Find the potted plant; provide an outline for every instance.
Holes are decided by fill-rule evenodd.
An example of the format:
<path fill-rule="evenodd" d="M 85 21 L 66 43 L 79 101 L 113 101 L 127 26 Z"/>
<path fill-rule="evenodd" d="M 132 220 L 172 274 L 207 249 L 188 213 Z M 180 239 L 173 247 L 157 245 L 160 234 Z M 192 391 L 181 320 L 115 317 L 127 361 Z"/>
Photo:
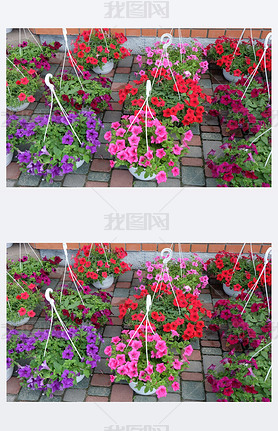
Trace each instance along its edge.
<path fill-rule="evenodd" d="M 65 110 L 71 109 L 77 111 L 84 109 L 91 109 L 98 114 L 106 109 L 112 109 L 111 100 L 111 80 L 104 77 L 92 77 L 89 72 L 79 73 L 79 78 L 75 75 L 65 70 L 61 80 L 61 75 L 51 78 L 50 81 L 55 86 L 55 90 L 58 98 Z M 50 105 L 50 89 L 46 86 L 45 96 L 47 105 Z M 83 87 L 83 90 L 80 85 L 80 79 Z"/>
<path fill-rule="evenodd" d="M 153 329 L 161 336 L 171 334 L 173 338 L 181 342 L 189 340 L 195 337 L 199 338 L 203 336 L 203 329 L 205 325 L 203 318 L 206 316 L 210 318 L 212 314 L 211 311 L 206 309 L 198 298 L 198 296 L 181 289 L 176 289 L 173 291 L 169 282 L 153 282 L 139 287 L 140 294 L 135 294 L 133 299 L 128 298 L 124 303 L 119 305 L 120 318 L 125 317 L 125 324 L 129 327 L 134 326 L 135 330 L 144 319 L 146 314 L 146 295 L 156 296 L 152 304 L 149 319 Z"/>
<path fill-rule="evenodd" d="M 18 126 L 19 119 L 20 118 L 15 115 L 11 115 L 7 114 L 6 121 L 6 138 L 7 136 L 6 143 L 6 166 L 8 166 L 12 161 L 15 147 L 17 146 L 19 142 L 18 140 L 20 139 L 16 134 Z M 25 119 L 20 120 L 23 121 L 21 120 L 26 121 Z"/>
<path fill-rule="evenodd" d="M 113 283 L 115 277 L 128 271 L 132 268 L 125 262 L 122 259 L 127 256 L 127 253 L 121 248 L 116 247 L 113 251 L 108 243 L 104 244 L 95 243 L 95 244 L 84 245 L 77 253 L 74 259 L 74 265 L 69 267 L 70 275 L 69 273 L 70 278 L 77 281 L 81 286 L 86 286 L 91 283 L 95 288 L 104 289 L 109 288 Z"/>
<path fill-rule="evenodd" d="M 233 349 L 224 359 L 219 362 L 223 365 L 224 371 L 219 371 L 214 364 L 209 367 L 207 375 L 207 380 L 212 386 L 212 390 L 220 396 L 217 401 L 232 402 L 271 402 L 271 346 L 265 342 L 263 351 L 261 346 L 249 355 L 244 354 L 236 355 Z"/>
<path fill-rule="evenodd" d="M 19 141 L 31 146 L 24 151 L 21 149 L 17 148 L 18 153 L 17 158 L 23 172 L 26 172 L 32 175 L 38 175 L 44 178 L 49 182 L 53 182 L 53 178 L 58 175 L 69 173 L 81 166 L 84 162 L 89 162 L 92 154 L 96 152 L 100 144 L 98 137 L 98 128 L 103 126 L 100 120 L 96 118 L 95 112 L 91 111 L 69 112 L 68 117 L 69 121 L 74 129 L 75 133 L 73 133 L 65 117 L 57 110 L 52 116 L 48 127 L 48 115 L 35 117 L 22 128 L 20 125 L 22 139 Z M 46 128 L 47 132 L 45 136 Z"/>
<path fill-rule="evenodd" d="M 37 75 L 34 69 L 25 70 L 21 68 L 22 73 L 17 69 L 13 67 L 8 67 L 6 70 L 6 101 L 7 109 L 11 111 L 21 111 L 27 108 L 29 104 L 35 101 L 34 95 L 41 85 L 41 80 Z"/>
<path fill-rule="evenodd" d="M 49 330 L 37 331 L 30 337 L 28 337 L 24 344 L 32 348 L 32 352 L 27 357 L 31 358 L 29 365 L 19 366 L 18 374 L 20 378 L 21 385 L 32 390 L 41 390 L 48 396 L 53 397 L 53 393 L 58 390 L 62 390 L 73 386 L 84 378 L 84 376 L 89 377 L 92 369 L 96 367 L 97 363 L 100 359 L 99 352 L 99 343 L 103 338 L 97 333 L 94 326 L 87 326 L 83 325 L 77 328 L 68 328 L 68 333 L 78 351 L 76 351 L 72 345 L 66 332 L 57 325 L 52 331 L 48 340 Z"/>
<path fill-rule="evenodd" d="M 189 366 L 188 357 L 193 351 L 192 346 L 187 343 L 174 343 L 176 354 L 167 346 L 167 341 L 169 337 L 163 339 L 156 333 L 149 333 L 145 337 L 144 332 L 123 330 L 120 337 L 112 337 L 111 344 L 107 346 L 104 351 L 107 356 L 108 366 L 113 373 L 110 377 L 111 382 L 116 382 L 126 380 L 134 391 L 142 395 L 149 395 L 156 393 L 158 398 L 165 397 L 170 386 L 175 391 L 179 390 L 178 375 Z M 178 360 L 175 355 L 181 355 Z M 148 355 L 146 354 L 147 349 Z"/>
<path fill-rule="evenodd" d="M 129 56 L 131 51 L 122 46 L 127 40 L 123 33 L 115 33 L 115 35 L 110 35 L 108 29 L 92 29 L 92 31 L 85 31 L 77 37 L 73 51 L 71 52 L 80 70 L 87 70 L 92 68 L 95 73 L 102 74 L 108 74 L 113 68 L 115 62 L 116 64 L 119 60 Z M 71 58 L 68 62 L 72 63 Z"/>
<path fill-rule="evenodd" d="M 211 103 L 211 97 L 204 93 L 202 89 L 195 80 L 178 74 L 173 77 L 169 69 L 156 67 L 151 70 L 143 71 L 139 72 L 141 79 L 133 81 L 135 85 L 127 84 L 124 89 L 119 89 L 119 104 L 124 103 L 124 109 L 129 113 L 136 113 L 143 105 L 146 93 L 146 83 L 149 79 L 152 84 L 149 100 L 149 106 L 153 116 L 157 117 L 159 121 L 168 120 L 167 126 L 170 133 L 170 126 L 183 129 L 185 127 L 195 123 L 201 123 L 203 119 L 203 114 L 205 110 L 203 104 L 206 102 Z"/>
<path fill-rule="evenodd" d="M 198 289 L 202 289 L 206 287 L 208 283 L 208 276 L 203 275 L 204 265 L 205 265 L 201 258 L 196 253 L 190 258 L 184 257 L 179 257 L 178 259 L 172 258 L 167 264 L 167 272 L 163 270 L 163 276 L 161 273 L 164 263 L 164 258 L 159 256 L 156 257 L 153 262 L 149 261 L 145 262 L 142 268 L 137 271 L 137 275 L 140 282 L 143 284 L 162 281 L 165 283 L 170 282 L 174 288 L 178 288 L 190 293 L 198 294 L 202 292 Z"/>
<path fill-rule="evenodd" d="M 7 381 L 12 377 L 14 369 L 15 363 L 16 363 L 21 359 L 22 355 L 22 351 L 21 349 L 23 340 L 26 340 L 27 336 L 24 332 L 19 333 L 17 330 L 7 328 L 6 348 L 7 358 L 6 356 L 7 377 Z"/>
<path fill-rule="evenodd" d="M 236 139 L 233 135 L 228 139 L 220 147 L 223 151 L 223 155 L 217 155 L 215 151 L 211 150 L 208 154 L 206 162 L 208 167 L 211 171 L 212 177 L 217 179 L 218 183 L 217 187 L 270 187 L 272 182 L 271 179 L 271 130 L 266 129 L 266 127 L 262 127 L 258 133 L 253 137 L 248 139 Z"/>
<path fill-rule="evenodd" d="M 22 284 L 14 282 L 7 282 L 7 306 L 6 310 L 7 316 L 7 323 L 12 326 L 20 326 L 28 322 L 30 318 L 36 315 L 34 309 L 41 303 L 42 297 L 35 284 L 31 283 L 29 284 L 23 281 L 22 280 Z"/>
<path fill-rule="evenodd" d="M 207 46 L 207 57 L 223 69 L 223 75 L 227 80 L 235 82 L 241 77 L 245 75 L 251 75 L 263 55 L 264 47 L 263 43 L 257 40 L 255 40 L 252 47 L 251 37 L 248 41 L 242 40 L 238 45 L 238 39 L 223 36 Z M 266 51 L 266 57 L 260 62 L 259 71 L 263 73 L 265 66 L 268 71 L 271 71 L 271 49 L 269 46 Z M 254 56 L 254 50 L 255 52 L 255 59 Z"/>
<path fill-rule="evenodd" d="M 262 263 L 263 259 L 257 254 L 253 262 L 251 255 L 247 256 L 241 255 L 238 260 L 238 253 L 232 253 L 225 251 L 223 251 L 216 254 L 214 258 L 209 259 L 206 263 L 208 273 L 217 276 L 217 280 L 223 282 L 223 290 L 227 295 L 236 297 L 242 291 L 251 289 L 254 286 L 262 268 Z M 267 276 L 266 280 L 267 284 L 271 283 L 271 264 L 269 261 L 266 266 Z M 262 276 L 257 287 L 264 285 L 264 276 Z"/>
<path fill-rule="evenodd" d="M 50 59 L 56 57 L 56 53 L 62 45 L 56 41 L 52 43 L 48 44 L 45 42 L 41 45 L 35 43 L 31 41 L 24 41 L 16 46 L 8 44 L 6 50 L 6 55 L 9 60 L 7 60 L 7 67 L 11 67 L 11 62 L 18 67 L 21 65 L 29 69 L 30 67 L 36 69 L 36 71 L 40 73 L 44 70 L 49 70 L 51 66 L 49 62 Z"/>
<path fill-rule="evenodd" d="M 174 74 L 184 75 L 186 77 L 190 77 L 197 81 L 200 79 L 200 74 L 206 73 L 209 63 L 202 58 L 206 56 L 206 50 L 203 46 L 197 39 L 193 39 L 190 43 L 182 42 L 176 43 L 178 44 L 172 43 L 167 49 L 167 58 L 165 54 L 162 61 L 163 45 L 164 47 L 165 42 L 156 42 L 153 47 L 149 46 L 145 47 L 145 60 L 143 66 L 143 58 L 139 54 L 136 58 L 140 68 L 142 67 L 142 64 L 145 71 L 162 66 L 167 69 L 171 67 Z"/>
<path fill-rule="evenodd" d="M 172 128 L 170 133 L 167 129 L 168 122 L 161 122 L 156 118 L 145 121 L 144 114 L 135 119 L 134 116 L 123 116 L 121 122 L 111 123 L 112 130 L 105 133 L 104 138 L 108 141 L 107 148 L 108 152 L 115 157 L 115 160 L 110 162 L 111 167 L 117 167 L 123 165 L 127 166 L 132 174 L 137 178 L 143 180 L 150 180 L 155 178 L 158 184 L 167 180 L 167 176 L 170 172 L 174 177 L 179 175 L 178 161 L 181 157 L 188 153 L 188 147 L 187 143 L 191 140 L 193 135 L 191 131 L 185 128 L 185 133 L 176 128 Z M 173 130 L 176 135 L 180 136 L 184 133 L 182 144 L 175 140 L 172 134 Z"/>
<path fill-rule="evenodd" d="M 40 260 L 28 255 L 26 255 L 21 258 L 15 261 L 12 259 L 7 260 L 8 281 L 11 281 L 11 276 L 18 282 L 28 281 L 29 283 L 36 284 L 38 288 L 45 284 L 45 285 L 50 286 L 51 280 L 49 276 L 52 272 L 56 272 L 57 267 L 62 259 L 58 256 L 54 256 L 48 259 L 46 256 Z"/>
<path fill-rule="evenodd" d="M 240 80 L 234 85 L 220 85 L 215 88 L 215 96 L 212 100 L 212 108 L 209 112 L 210 115 L 215 116 L 220 116 L 221 122 L 225 127 L 227 132 L 235 133 L 239 129 L 246 133 L 252 134 L 256 134 L 262 129 L 270 126 L 271 120 L 271 102 L 269 98 L 267 83 L 263 82 L 262 77 L 255 77 L 252 81 L 247 90 L 248 81 L 244 78 Z"/>
<path fill-rule="evenodd" d="M 112 324 L 111 315 L 111 295 L 106 292 L 93 292 L 89 286 L 82 286 L 77 293 L 76 289 L 65 288 L 52 293 L 51 296 L 55 301 L 57 310 L 59 315 L 63 316 L 63 320 L 66 325 L 70 325 L 79 326 L 88 322 L 98 328 L 102 327 L 107 323 Z M 49 312 L 50 308 L 49 302 L 45 300 L 46 306 L 46 320 L 50 320 Z"/>

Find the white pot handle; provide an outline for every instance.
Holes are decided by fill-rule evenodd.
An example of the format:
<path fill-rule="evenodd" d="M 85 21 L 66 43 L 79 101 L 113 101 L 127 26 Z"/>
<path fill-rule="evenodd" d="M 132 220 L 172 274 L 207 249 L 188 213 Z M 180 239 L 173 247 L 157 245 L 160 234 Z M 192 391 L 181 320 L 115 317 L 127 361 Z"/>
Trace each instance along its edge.
<path fill-rule="evenodd" d="M 163 50 L 167 50 L 167 48 L 171 45 L 172 41 L 172 35 L 169 33 L 164 33 L 161 37 L 161 42 L 162 44 L 165 39 L 169 39 L 168 40 L 163 46 Z"/>

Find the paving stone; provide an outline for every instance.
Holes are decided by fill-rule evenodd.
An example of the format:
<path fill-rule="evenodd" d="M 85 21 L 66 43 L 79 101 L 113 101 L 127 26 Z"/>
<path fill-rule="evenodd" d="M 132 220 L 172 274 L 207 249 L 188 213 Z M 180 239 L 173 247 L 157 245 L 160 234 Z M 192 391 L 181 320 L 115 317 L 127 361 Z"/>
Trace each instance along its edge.
<path fill-rule="evenodd" d="M 180 180 L 178 179 L 174 179 L 168 178 L 167 181 L 162 183 L 158 184 L 158 187 L 180 187 Z"/>
<path fill-rule="evenodd" d="M 99 386 L 110 387 L 111 385 L 110 377 L 109 374 L 98 374 L 94 373 L 94 374 L 91 381 L 91 385 L 94 386 Z"/>
<path fill-rule="evenodd" d="M 118 64 L 117 65 L 118 69 L 120 67 L 131 67 L 131 66 L 133 62 L 133 56 L 128 56 L 123 59 L 119 60 Z"/>
<path fill-rule="evenodd" d="M 63 186 L 68 187 L 83 187 L 85 183 L 86 180 L 86 176 L 85 175 L 77 174 L 67 174 L 65 175 L 65 179 L 63 185 Z"/>
<path fill-rule="evenodd" d="M 203 131 L 202 136 L 202 140 L 217 140 L 221 141 L 222 139 L 222 135 L 219 133 L 204 133 Z"/>
<path fill-rule="evenodd" d="M 203 120 L 202 125 L 219 125 L 219 121 L 217 117 L 214 117 L 208 114 L 209 115 L 203 115 Z"/>
<path fill-rule="evenodd" d="M 202 372 L 202 363 L 199 361 L 191 361 L 189 357 L 190 364 L 188 368 L 187 369 L 188 372 Z"/>
<path fill-rule="evenodd" d="M 222 355 L 222 351 L 221 348 L 205 347 L 203 347 L 202 350 L 202 354 L 205 355 L 205 354 L 210 355 Z"/>
<path fill-rule="evenodd" d="M 101 358 L 103 358 L 107 359 L 108 356 L 104 353 L 104 349 L 109 345 L 111 345 L 111 337 L 109 338 L 104 338 L 104 343 L 103 341 L 100 345 L 99 352 L 99 356 L 100 354 Z"/>
<path fill-rule="evenodd" d="M 135 180 L 133 184 L 133 187 L 157 187 L 157 182 L 155 181 L 147 181 Z"/>
<path fill-rule="evenodd" d="M 212 355 L 203 355 L 203 362 L 204 372 L 206 375 L 208 367 L 213 364 L 216 365 L 217 372 L 223 370 L 223 365 L 218 362 L 223 359 L 222 356 Z"/>
<path fill-rule="evenodd" d="M 216 141 L 208 140 L 203 140 L 203 146 L 204 158 L 207 159 L 208 153 L 212 150 L 216 151 L 216 155 L 218 156 L 223 155 L 223 151 L 220 147 L 221 144 L 222 146 L 222 141 L 220 141 L 214 140 Z"/>
<path fill-rule="evenodd" d="M 183 371 L 181 376 L 182 378 L 182 380 L 189 381 L 203 381 L 204 378 L 202 373 L 190 372 Z"/>
<path fill-rule="evenodd" d="M 216 401 L 220 398 L 219 397 L 216 393 L 206 393 L 206 401 L 209 402 L 218 402 Z"/>
<path fill-rule="evenodd" d="M 186 400 L 202 401 L 205 400 L 205 396 L 204 385 L 202 382 L 184 381 L 183 381 L 181 385 L 182 387 L 182 398 Z"/>
<path fill-rule="evenodd" d="M 191 140 L 192 141 L 188 142 L 188 146 L 190 143 L 191 148 L 193 146 L 201 146 L 201 140 L 200 136 L 196 135 L 194 135 Z"/>
<path fill-rule="evenodd" d="M 20 174 L 20 167 L 16 162 L 12 162 L 7 166 L 6 171 L 6 178 L 12 180 L 14 180 L 18 178 Z"/>
<path fill-rule="evenodd" d="M 115 384 L 112 386 L 112 390 L 110 400 L 112 402 L 131 402 L 133 397 L 133 391 L 128 385 L 124 384 L 125 385 L 119 384 Z"/>
<path fill-rule="evenodd" d="M 50 183 L 46 181 L 41 181 L 40 185 L 38 186 L 40 187 L 44 187 L 46 188 L 51 187 L 49 188 L 54 187 L 54 188 L 58 187 L 61 187 L 62 185 L 62 183 L 60 182 L 56 182 L 58 181 L 51 183 Z"/>
<path fill-rule="evenodd" d="M 112 155 L 108 152 L 106 148 L 107 148 L 106 144 L 101 144 L 98 148 L 96 153 L 95 156 L 96 159 L 103 159 L 110 160 L 112 159 Z"/>
<path fill-rule="evenodd" d="M 187 155 L 185 156 L 188 157 L 202 157 L 202 152 L 201 147 L 193 146 L 189 146 L 189 151 Z"/>
<path fill-rule="evenodd" d="M 20 381 L 19 379 L 15 377 L 11 377 L 7 382 L 7 394 L 18 394 L 21 388 Z"/>
<path fill-rule="evenodd" d="M 25 388 L 22 388 L 18 396 L 18 401 L 38 401 L 40 397 L 42 392 L 39 390 L 33 390 Z"/>
<path fill-rule="evenodd" d="M 202 132 L 211 133 L 219 133 L 221 131 L 219 126 L 208 126 L 204 125 L 204 127 L 202 124 L 201 129 Z M 219 138 L 222 139 L 222 138 L 223 137 Z"/>
<path fill-rule="evenodd" d="M 15 395 L 7 394 L 6 401 L 9 402 L 15 402 L 17 397 L 17 395 Z"/>
<path fill-rule="evenodd" d="M 133 400 L 135 402 L 155 402 L 157 401 L 157 397 L 155 396 L 150 396 L 152 395 L 147 396 L 141 395 L 136 395 Z"/>
<path fill-rule="evenodd" d="M 129 291 L 128 289 L 120 288 L 116 288 L 114 291 L 113 296 L 116 297 L 128 297 L 129 295 Z"/>
<path fill-rule="evenodd" d="M 104 115 L 103 121 L 104 123 L 109 122 L 119 122 L 121 119 L 122 113 L 119 111 L 106 111 Z"/>
<path fill-rule="evenodd" d="M 90 167 L 90 163 L 88 163 L 84 162 L 81 166 L 74 171 L 73 170 L 73 174 L 87 174 L 89 171 Z"/>
<path fill-rule="evenodd" d="M 48 329 L 50 326 L 50 321 L 47 321 L 43 318 L 39 318 L 34 326 L 35 329 Z"/>
<path fill-rule="evenodd" d="M 119 93 L 117 92 L 111 92 L 111 97 L 114 102 L 119 102 Z"/>
<path fill-rule="evenodd" d="M 117 73 L 114 75 L 113 82 L 122 82 L 127 83 L 129 80 L 129 74 L 127 73 Z M 115 101 L 114 97 L 113 98 Z M 113 95 L 113 92 L 112 93 Z"/>
<path fill-rule="evenodd" d="M 55 396 L 51 398 L 46 396 L 46 395 L 40 398 L 39 402 L 62 402 L 62 397 L 60 396 Z"/>
<path fill-rule="evenodd" d="M 87 392 L 89 394 L 87 395 L 100 396 L 109 396 L 110 394 L 111 389 L 108 387 L 98 387 L 90 386 Z"/>
<path fill-rule="evenodd" d="M 50 107 L 46 105 L 44 104 L 46 103 L 38 103 L 38 104 L 34 111 L 34 114 L 49 114 L 50 110 Z"/>
<path fill-rule="evenodd" d="M 85 376 L 80 382 L 75 385 L 74 384 L 74 388 L 87 389 L 89 387 L 91 379 L 92 378 L 88 377 Z"/>
<path fill-rule="evenodd" d="M 110 187 L 132 187 L 133 177 L 129 171 L 125 171 L 117 169 L 114 169 L 112 172 Z"/>
<path fill-rule="evenodd" d="M 133 271 L 128 271 L 123 274 L 120 274 L 118 280 L 120 282 L 131 282 L 133 277 Z"/>
<path fill-rule="evenodd" d="M 106 132 L 111 130 L 111 123 L 104 123 L 104 125 L 101 129 L 99 135 L 99 137 L 98 138 L 101 143 L 106 143 L 104 144 L 108 143 L 108 141 L 104 139 L 104 136 Z M 97 151 L 98 153 L 99 148 L 98 147 Z M 96 156 L 97 153 L 94 155 Z"/>
<path fill-rule="evenodd" d="M 108 397 L 103 397 L 91 396 L 87 396 L 85 401 L 88 402 L 108 402 Z"/>
<path fill-rule="evenodd" d="M 179 393 L 167 393 L 167 395 L 166 397 L 162 397 L 158 399 L 158 402 L 179 402 L 181 401 L 181 397 Z"/>
<path fill-rule="evenodd" d="M 22 173 L 19 178 L 17 185 L 23 187 L 35 187 L 39 185 L 41 179 L 39 176 L 31 175 L 27 173 Z"/>
<path fill-rule="evenodd" d="M 7 180 L 6 185 L 8 187 L 15 187 L 15 186 L 17 182 L 17 180 Z"/>
<path fill-rule="evenodd" d="M 97 363 L 97 367 L 95 368 L 95 372 L 98 373 L 102 373 L 107 374 L 111 373 L 111 369 L 108 367 L 106 359 L 102 359 Z"/>
<path fill-rule="evenodd" d="M 103 336 L 106 337 L 112 337 L 119 336 L 121 333 L 121 327 L 119 326 L 106 326 L 104 332 Z"/>
<path fill-rule="evenodd" d="M 184 185 L 191 186 L 204 186 L 205 184 L 205 180 L 203 168 L 199 167 L 186 166 L 181 168 L 182 176 L 182 182 Z"/>
<path fill-rule="evenodd" d="M 86 390 L 84 389 L 75 389 L 69 388 L 71 389 L 66 389 L 65 394 L 63 398 L 63 401 L 68 402 L 82 402 L 85 400 L 86 394 Z"/>
<path fill-rule="evenodd" d="M 210 88 L 212 87 L 211 80 L 209 79 L 200 79 L 198 83 L 202 88 Z"/>
<path fill-rule="evenodd" d="M 40 76 L 43 77 L 45 77 L 47 73 L 52 73 L 50 74 L 55 75 L 56 72 L 59 67 L 59 65 L 57 64 L 51 64 L 51 66 L 49 70 L 47 71 L 48 70 L 43 70 Z"/>
<path fill-rule="evenodd" d="M 110 180 L 110 173 L 102 172 L 89 172 L 87 179 L 90 181 L 99 181 L 106 182 Z"/>
<path fill-rule="evenodd" d="M 98 159 L 94 159 L 92 162 L 91 167 L 91 171 L 98 172 L 107 172 L 105 173 L 111 172 L 111 168 L 109 160 Z"/>
<path fill-rule="evenodd" d="M 216 179 L 214 178 L 206 178 L 206 186 L 209 187 L 217 187 L 218 183 Z"/>
<path fill-rule="evenodd" d="M 207 329 L 203 334 L 203 335 L 202 339 L 209 340 L 219 340 L 219 336 L 218 333 Z"/>
<path fill-rule="evenodd" d="M 201 293 L 198 298 L 201 302 L 203 302 L 207 303 L 212 301 L 212 298 L 210 294 L 205 294 Z"/>
<path fill-rule="evenodd" d="M 200 133 L 200 128 L 198 123 L 196 123 L 192 125 L 191 124 L 190 128 L 194 136 L 195 135 L 199 135 Z"/>
<path fill-rule="evenodd" d="M 191 339 L 190 343 L 194 350 L 195 349 L 200 349 L 200 343 L 198 338 L 196 338 L 192 340 Z"/>
<path fill-rule="evenodd" d="M 114 316 L 117 316 L 115 317 L 119 316 L 119 308 L 115 306 L 112 306 L 111 310 Z"/>

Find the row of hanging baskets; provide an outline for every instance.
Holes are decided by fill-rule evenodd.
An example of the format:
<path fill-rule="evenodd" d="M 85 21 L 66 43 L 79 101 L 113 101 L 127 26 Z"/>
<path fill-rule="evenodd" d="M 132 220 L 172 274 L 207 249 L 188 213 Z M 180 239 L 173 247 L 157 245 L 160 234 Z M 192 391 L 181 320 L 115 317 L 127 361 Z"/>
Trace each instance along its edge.
<path fill-rule="evenodd" d="M 178 259 L 172 258 L 172 249 L 164 249 L 154 261 L 147 261 L 137 272 L 139 284 L 134 295 L 119 305 L 119 318 L 123 320 L 123 329 L 121 335 L 113 338 L 104 350 L 111 373 L 110 377 L 111 383 L 126 380 L 135 392 L 145 395 L 156 394 L 158 398 L 166 396 L 169 390 L 179 391 L 179 374 L 188 367 L 193 349 L 191 343 L 195 338 L 201 338 L 208 329 L 218 331 L 230 350 L 228 357 L 221 361 L 224 368 L 217 364 L 208 371 L 207 379 L 212 385 L 214 392 L 219 393 L 219 400 L 234 401 L 269 401 L 271 396 L 271 262 L 269 249 L 264 258 L 252 253 L 244 254 L 244 246 L 240 254 L 221 252 L 205 263 L 196 253 L 185 258 L 180 251 Z M 111 249 L 110 244 L 89 244 L 82 247 L 70 260 L 64 243 L 64 268 L 61 285 L 53 291 L 49 286 L 52 271 L 56 271 L 61 261 L 60 257 L 46 258 L 24 256 L 17 261 L 7 261 L 7 320 L 10 326 L 7 335 L 7 379 L 11 377 L 15 365 L 22 385 L 34 390 L 39 389 L 48 396 L 52 396 L 58 390 L 71 387 L 80 381 L 84 376 L 89 377 L 100 360 L 99 350 L 102 338 L 98 331 L 104 326 L 112 324 L 111 301 L 113 294 L 108 287 L 119 275 L 131 270 L 126 252 L 120 248 Z M 222 294 L 215 282 L 224 282 L 224 292 L 233 295 L 216 301 L 214 312 L 206 308 L 199 296 L 209 283 Z M 29 336 L 22 332 L 20 327 L 43 310 L 46 320 L 50 322 L 50 329 L 35 331 Z M 243 353 L 238 357 L 234 352 L 241 349 Z M 67 273 L 72 283 L 65 282 Z"/>

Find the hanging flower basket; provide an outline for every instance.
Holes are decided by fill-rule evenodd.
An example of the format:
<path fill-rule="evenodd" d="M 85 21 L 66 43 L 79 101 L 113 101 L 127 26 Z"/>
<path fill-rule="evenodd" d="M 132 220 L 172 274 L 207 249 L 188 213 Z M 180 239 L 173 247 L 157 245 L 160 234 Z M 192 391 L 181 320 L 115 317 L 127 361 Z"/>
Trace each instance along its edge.
<path fill-rule="evenodd" d="M 100 281 L 93 282 L 93 286 L 99 289 L 107 289 L 112 286 L 112 285 L 114 281 L 114 277 L 112 274 L 105 279 L 100 282 Z"/>
<path fill-rule="evenodd" d="M 155 174 L 146 176 L 146 171 L 144 170 L 139 174 L 136 173 L 137 170 L 138 169 L 131 166 L 130 168 L 129 166 L 129 172 L 137 179 L 143 181 L 148 181 L 152 180 L 156 178 L 156 176 Z"/>
<path fill-rule="evenodd" d="M 101 66 L 103 67 L 96 66 L 91 70 L 97 74 L 107 74 L 113 69 L 114 65 L 114 61 L 112 60 L 111 60 L 106 63 Z"/>
<path fill-rule="evenodd" d="M 27 109 L 30 103 L 28 102 L 24 102 L 22 103 L 17 106 L 7 106 L 7 109 L 10 111 L 15 112 L 19 112 L 24 110 Z"/>
<path fill-rule="evenodd" d="M 137 385 L 139 384 L 132 381 L 129 383 L 130 388 L 136 393 L 140 395 L 142 395 L 146 396 L 154 394 L 156 391 L 155 387 L 153 390 L 147 390 L 146 392 L 146 386 L 144 385 L 139 389 L 138 390 Z"/>

